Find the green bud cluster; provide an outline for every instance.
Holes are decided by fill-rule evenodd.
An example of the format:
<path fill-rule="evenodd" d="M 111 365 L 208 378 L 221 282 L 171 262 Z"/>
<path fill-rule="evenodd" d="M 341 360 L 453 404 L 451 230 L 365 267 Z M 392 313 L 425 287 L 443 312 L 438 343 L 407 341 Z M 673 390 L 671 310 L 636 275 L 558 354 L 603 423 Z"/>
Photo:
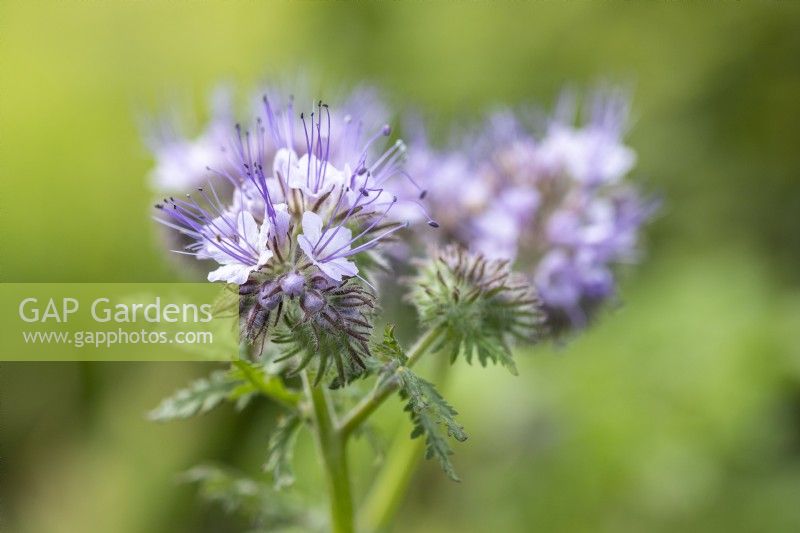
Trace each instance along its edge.
<path fill-rule="evenodd" d="M 524 278 L 511 272 L 507 260 L 490 260 L 479 254 L 473 254 L 458 246 L 447 246 L 434 259 L 420 263 L 417 275 L 412 278 L 410 300 L 415 305 L 421 323 L 439 326 L 444 332 L 436 348 L 448 352 L 452 362 L 461 354 L 470 364 L 475 356 L 484 367 L 488 361 L 502 364 L 516 375 L 510 347 L 513 342 L 535 342 L 544 332 L 544 314 L 535 291 Z"/>

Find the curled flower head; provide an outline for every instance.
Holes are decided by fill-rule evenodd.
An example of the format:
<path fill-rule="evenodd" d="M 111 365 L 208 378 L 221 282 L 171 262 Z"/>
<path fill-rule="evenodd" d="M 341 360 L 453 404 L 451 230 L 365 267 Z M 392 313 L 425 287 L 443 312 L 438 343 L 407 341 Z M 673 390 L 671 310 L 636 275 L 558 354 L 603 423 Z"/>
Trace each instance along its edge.
<path fill-rule="evenodd" d="M 361 374 L 366 368 L 365 359 L 371 356 L 369 341 L 373 328 L 374 294 L 351 279 L 341 284 L 320 286 L 306 290 L 299 299 L 299 308 L 287 312 L 272 338 L 273 342 L 283 347 L 283 354 L 277 362 L 299 355 L 302 359 L 294 366 L 294 371 L 304 368 L 316 358 L 316 384 L 321 381 L 331 367 L 335 368 L 337 377 L 336 383 L 344 383 Z"/>
<path fill-rule="evenodd" d="M 261 114 L 249 128 L 231 124 L 232 140 L 226 150 L 228 161 L 220 167 L 209 167 L 210 182 L 181 198 L 168 197 L 157 205 L 162 223 L 184 235 L 190 242 L 181 253 L 218 263 L 208 275 L 209 281 L 223 281 L 240 286 L 240 315 L 245 339 L 264 342 L 271 329 L 289 328 L 306 331 L 308 353 L 320 353 L 321 347 L 346 346 L 339 354 L 349 354 L 356 366 L 368 351 L 367 342 L 373 298 L 365 288 L 367 271 L 383 244 L 408 224 L 391 213 L 398 200 L 390 191 L 395 177 L 403 178 L 404 144 L 398 140 L 382 150 L 381 146 L 392 133 L 387 124 L 374 131 L 365 131 L 364 122 L 352 111 L 340 120 L 329 106 L 319 100 L 308 111 L 296 112 L 293 99 L 283 102 L 264 95 Z M 349 366 L 340 360 L 333 358 L 341 378 Z M 328 370 L 327 362 L 319 365 L 321 374 Z"/>
<path fill-rule="evenodd" d="M 457 245 L 448 245 L 432 260 L 420 263 L 417 275 L 411 280 L 412 293 L 410 299 L 416 306 L 421 322 L 443 328 L 439 349 L 448 350 L 453 361 L 461 354 L 470 363 L 475 355 L 483 366 L 489 361 L 506 366 L 512 373 L 516 373 L 510 347 L 513 342 L 533 343 L 542 335 L 544 318 L 539 301 L 532 286 L 520 275 L 512 273 L 507 260 L 489 259 L 480 254 L 472 253 Z"/>
<path fill-rule="evenodd" d="M 597 93 L 579 122 L 574 99 L 565 96 L 542 134 L 537 135 L 510 110 L 491 115 L 479 130 L 457 141 L 448 150 L 434 150 L 421 135 L 412 143 L 407 168 L 428 190 L 427 201 L 442 229 L 440 236 L 458 242 L 485 256 L 515 260 L 517 268 L 528 273 L 544 303 L 553 330 L 584 326 L 595 309 L 615 294 L 614 265 L 636 260 L 640 228 L 654 211 L 654 203 L 645 199 L 624 179 L 635 164 L 635 153 L 623 143 L 627 114 L 627 101 L 620 92 Z"/>

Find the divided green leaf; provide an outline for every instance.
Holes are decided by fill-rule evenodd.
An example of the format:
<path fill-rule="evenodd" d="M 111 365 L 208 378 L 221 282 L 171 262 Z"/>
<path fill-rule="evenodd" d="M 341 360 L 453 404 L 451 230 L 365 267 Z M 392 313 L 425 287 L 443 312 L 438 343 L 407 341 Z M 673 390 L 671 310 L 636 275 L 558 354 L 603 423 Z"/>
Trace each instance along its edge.
<path fill-rule="evenodd" d="M 287 389 L 279 378 L 266 373 L 263 365 L 242 361 L 235 361 L 231 370 L 214 370 L 208 377 L 199 379 L 165 399 L 147 415 L 149 419 L 155 421 L 164 421 L 188 418 L 192 416 L 206 413 L 224 402 L 232 402 L 238 410 L 243 409 L 256 394 L 261 393 L 290 407 L 297 403 L 297 394 Z"/>
<path fill-rule="evenodd" d="M 383 343 L 375 349 L 376 354 L 382 357 L 385 362 L 382 372 L 384 381 L 391 379 L 398 379 L 401 397 L 407 401 L 404 410 L 408 412 L 414 427 L 410 438 L 424 436 L 426 444 L 426 459 L 435 458 L 440 464 L 444 472 L 454 481 L 460 481 L 450 460 L 452 453 L 447 437 L 451 437 L 460 442 L 465 441 L 468 437 L 462 425 L 456 421 L 457 412 L 441 395 L 432 383 L 416 375 L 406 364 L 407 357 L 394 336 L 393 326 L 386 326 Z"/>
<path fill-rule="evenodd" d="M 462 425 L 456 421 L 457 411 L 442 397 L 433 384 L 421 378 L 404 366 L 401 375 L 402 383 L 401 396 L 408 400 L 405 409 L 410 415 L 414 428 L 411 434 L 411 439 L 424 435 L 426 444 L 426 459 L 436 458 L 444 471 L 453 481 L 460 481 L 449 458 L 453 453 L 447 440 L 441 429 L 446 429 L 446 436 L 454 438 L 460 442 L 465 441 L 468 437 Z"/>
<path fill-rule="evenodd" d="M 163 400 L 160 404 L 148 414 L 148 419 L 156 421 L 163 421 L 188 418 L 195 415 L 206 413 L 225 401 L 237 400 L 243 404 L 250 395 L 238 390 L 242 384 L 241 380 L 232 379 L 228 371 L 218 370 L 213 372 L 206 378 L 202 378 L 195 381 L 186 388 L 179 390 L 171 396 Z"/>
<path fill-rule="evenodd" d="M 264 469 L 272 475 L 274 490 L 280 490 L 293 484 L 295 480 L 292 464 L 294 448 L 299 431 L 302 426 L 302 419 L 298 416 L 294 414 L 280 418 L 269 439 L 267 457 Z"/>

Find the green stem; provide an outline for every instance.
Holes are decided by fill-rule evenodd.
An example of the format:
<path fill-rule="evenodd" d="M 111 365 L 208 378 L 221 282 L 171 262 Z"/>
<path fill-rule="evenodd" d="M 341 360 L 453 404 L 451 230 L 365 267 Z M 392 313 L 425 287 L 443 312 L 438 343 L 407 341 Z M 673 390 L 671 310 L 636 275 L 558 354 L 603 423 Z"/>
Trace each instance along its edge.
<path fill-rule="evenodd" d="M 399 430 L 395 436 L 383 466 L 379 474 L 376 478 L 362 507 L 358 519 L 359 528 L 366 532 L 373 532 L 385 530 L 390 524 L 401 504 L 414 474 L 423 455 L 424 445 L 424 439 L 420 437 L 413 439 L 408 438 L 409 431 Z M 448 358 L 440 356 L 436 369 L 434 380 L 441 388 L 445 381 L 450 365 Z"/>
<path fill-rule="evenodd" d="M 393 393 L 398 389 L 399 383 L 394 378 L 378 382 L 372 392 L 366 396 L 355 406 L 347 414 L 339 427 L 341 434 L 345 440 Z M 409 353 L 406 366 L 411 367 L 432 347 L 443 330 L 439 327 L 433 327 L 420 337 Z"/>
<path fill-rule="evenodd" d="M 403 430 L 398 431 L 398 435 L 394 439 L 383 465 L 370 490 L 361 508 L 358 519 L 360 529 L 366 532 L 373 532 L 385 530 L 390 524 L 405 495 L 405 490 L 410 483 L 417 466 L 424 454 L 424 438 L 409 439 L 410 428 L 406 432 L 405 425 Z"/>
<path fill-rule="evenodd" d="M 341 423 L 337 423 L 324 389 L 320 387 L 314 387 L 306 371 L 301 373 L 305 392 L 311 404 L 313 421 L 318 452 L 323 465 L 330 501 L 331 528 L 334 533 L 352 533 L 354 529 L 353 506 L 346 452 L 347 438 L 399 387 L 396 380 L 387 380 L 377 383 L 373 391 L 369 394 L 350 411 Z M 408 354 L 407 366 L 412 366 L 432 347 L 443 330 L 438 327 L 433 327 L 421 337 Z M 409 481 L 401 481 L 396 485 L 405 487 Z M 415 443 L 422 441 L 416 438 Z"/>
<path fill-rule="evenodd" d="M 335 533 L 350 533 L 354 532 L 353 505 L 346 451 L 346 440 L 336 428 L 335 418 L 325 390 L 321 387 L 314 387 L 309 378 L 307 372 L 303 370 L 302 377 L 304 389 L 312 407 L 312 415 L 318 452 L 323 466 L 330 502 L 331 530 Z"/>

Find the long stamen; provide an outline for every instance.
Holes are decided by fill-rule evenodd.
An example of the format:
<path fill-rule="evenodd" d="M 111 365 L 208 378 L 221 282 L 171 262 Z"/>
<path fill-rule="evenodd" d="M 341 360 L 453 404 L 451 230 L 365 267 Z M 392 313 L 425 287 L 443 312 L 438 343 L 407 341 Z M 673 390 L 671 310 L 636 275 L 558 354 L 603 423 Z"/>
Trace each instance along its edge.
<path fill-rule="evenodd" d="M 234 224 L 230 222 L 224 211 L 224 208 L 215 204 L 208 196 L 205 192 L 203 188 L 198 188 L 198 190 L 209 205 L 213 210 L 211 214 L 215 214 L 218 215 L 214 218 L 222 218 L 229 227 L 230 231 L 236 232 L 237 228 Z M 199 208 L 201 208 L 194 199 L 190 197 L 193 203 Z"/>
<path fill-rule="evenodd" d="M 330 155 L 331 133 L 331 118 L 329 109 L 327 104 L 321 104 L 325 111 L 327 123 L 326 140 L 326 145 L 324 157 L 323 176 L 324 176 L 326 171 L 329 160 Z"/>
<path fill-rule="evenodd" d="M 269 97 L 265 94 L 262 98 L 267 117 L 272 135 L 275 142 L 276 146 L 281 146 L 281 140 L 277 122 Z"/>
<path fill-rule="evenodd" d="M 365 159 L 372 144 L 380 138 L 389 136 L 391 133 L 391 127 L 388 125 L 384 125 L 377 133 L 366 142 L 363 148 L 361 159 Z"/>
<path fill-rule="evenodd" d="M 387 231 L 365 243 L 344 253 L 339 255 L 338 257 L 348 257 L 361 252 L 372 248 L 389 235 L 401 229 L 408 227 L 408 222 L 398 223 L 397 226 Z"/>
<path fill-rule="evenodd" d="M 387 124 L 382 127 L 381 130 L 368 140 L 363 148 L 362 154 L 359 159 L 359 166 L 363 166 L 365 162 L 369 152 L 371 145 L 381 137 L 387 137 L 391 134 L 392 128 Z"/>
<path fill-rule="evenodd" d="M 237 250 L 230 247 L 233 243 L 230 239 L 224 238 L 220 240 L 209 238 L 208 233 L 203 231 L 204 227 L 193 220 L 191 216 L 187 213 L 173 200 L 171 204 L 172 209 L 164 209 L 165 212 L 174 219 L 197 232 L 203 239 L 219 249 L 224 253 L 241 262 L 247 262 L 251 260 L 250 254 L 245 251 L 244 255 L 240 254 Z"/>
<path fill-rule="evenodd" d="M 394 198 L 390 203 L 382 214 L 375 218 L 373 222 L 359 234 L 349 240 L 350 241 L 339 248 L 331 252 L 324 258 L 320 261 L 324 261 L 334 256 L 343 250 L 351 246 L 353 242 L 366 235 L 383 220 L 387 217 L 389 211 L 398 199 Z M 321 247 L 320 251 L 323 251 L 325 247 Z"/>
<path fill-rule="evenodd" d="M 427 220 L 427 224 L 431 227 L 435 228 L 439 228 L 440 226 L 438 222 L 430 216 L 429 212 L 425 208 L 422 203 L 416 200 L 411 200 L 411 204 L 412 203 L 419 207 L 423 214 Z"/>
<path fill-rule="evenodd" d="M 238 228 L 230 221 L 229 216 L 220 211 L 219 206 L 215 204 L 201 188 L 200 191 L 208 201 L 212 209 L 218 213 L 218 217 L 213 216 L 213 212 L 206 211 L 191 195 L 185 195 L 189 201 L 177 200 L 172 197 L 164 200 L 173 209 L 162 209 L 181 226 L 187 230 L 183 233 L 190 234 L 209 243 L 231 257 L 241 262 L 249 262 L 254 261 L 258 254 L 247 238 L 239 239 Z M 217 232 L 213 239 L 209 234 L 209 227 Z M 243 248 L 236 240 L 242 240 L 250 250 Z M 228 228 L 221 227 L 218 222 L 218 218 L 222 220 Z M 165 221 L 161 222 L 170 227 L 175 226 Z M 231 235 L 238 239 L 234 240 Z"/>
<path fill-rule="evenodd" d="M 232 174 L 226 169 L 221 171 L 207 165 L 206 169 L 214 175 L 225 179 L 235 187 L 236 187 L 240 184 L 240 180 L 239 180 Z"/>
<path fill-rule="evenodd" d="M 401 168 L 398 172 L 398 174 L 406 178 L 419 192 L 419 199 L 422 200 L 426 197 L 428 191 L 422 188 L 410 174 Z"/>
<path fill-rule="evenodd" d="M 317 142 L 315 158 L 315 180 L 314 191 L 315 193 L 319 191 L 323 178 L 322 170 L 324 169 L 321 161 L 322 155 L 322 144 L 321 123 L 322 119 L 321 106 L 322 104 L 320 100 L 317 106 L 318 107 L 316 127 Z"/>
<path fill-rule="evenodd" d="M 395 156 L 399 154 L 401 155 L 405 152 L 406 148 L 405 143 L 401 140 L 398 139 L 390 149 L 386 150 L 382 156 L 371 165 L 370 170 L 374 174 L 381 164 L 389 158 Z"/>
<path fill-rule="evenodd" d="M 243 142 L 241 128 L 237 123 L 237 152 L 239 153 L 243 172 L 246 177 L 256 188 L 264 200 L 266 213 L 271 222 L 274 224 L 276 220 L 276 212 L 274 206 L 268 187 L 267 178 L 263 168 L 263 162 L 265 158 L 265 140 L 264 136 L 265 132 L 260 118 L 257 118 L 257 126 L 256 135 L 252 136 L 255 140 L 251 142 L 251 135 L 249 131 L 245 131 Z M 256 158 L 252 157 L 255 150 Z M 255 141 L 255 147 L 252 145 Z"/>
<path fill-rule="evenodd" d="M 333 209 L 329 212 L 331 213 L 323 228 L 323 232 L 326 232 L 330 227 L 336 217 L 343 200 L 345 197 L 345 187 L 343 184 L 339 189 L 338 197 Z"/>
<path fill-rule="evenodd" d="M 362 198 L 363 194 L 359 194 L 359 196 L 350 208 L 344 218 L 333 230 L 324 245 L 319 249 L 324 249 L 336 235 L 340 229 L 344 227 L 350 217 L 358 206 Z M 330 225 L 335 217 L 336 213 L 334 212 L 329 220 L 328 225 L 318 240 L 313 249 L 316 251 L 320 246 L 322 240 Z M 364 185 L 366 185 L 368 178 L 368 173 L 365 177 Z"/>
<path fill-rule="evenodd" d="M 251 251 L 257 257 L 258 253 L 254 247 L 252 246 L 247 238 L 234 240 L 232 237 L 242 237 L 239 233 L 238 226 L 234 225 L 225 214 L 210 219 L 205 227 L 211 226 L 218 231 L 218 234 L 223 240 L 228 242 L 230 247 L 236 250 L 244 256 L 251 256 Z M 222 218 L 229 227 L 229 233 L 226 233 L 225 229 L 217 225 L 216 219 Z M 238 241 L 244 241 L 244 242 L 250 250 L 249 251 L 241 246 Z M 217 239 L 209 239 L 206 232 L 202 235 L 209 241 Z"/>
<path fill-rule="evenodd" d="M 304 113 L 301 112 L 300 117 L 302 122 L 305 135 L 306 143 L 306 149 L 308 156 L 306 178 L 306 187 L 310 187 L 309 177 L 310 173 L 310 159 L 313 148 L 313 123 L 312 126 L 312 136 L 310 140 L 309 133 L 307 125 L 305 119 Z M 312 124 L 313 122 L 313 113 L 312 115 Z"/>

